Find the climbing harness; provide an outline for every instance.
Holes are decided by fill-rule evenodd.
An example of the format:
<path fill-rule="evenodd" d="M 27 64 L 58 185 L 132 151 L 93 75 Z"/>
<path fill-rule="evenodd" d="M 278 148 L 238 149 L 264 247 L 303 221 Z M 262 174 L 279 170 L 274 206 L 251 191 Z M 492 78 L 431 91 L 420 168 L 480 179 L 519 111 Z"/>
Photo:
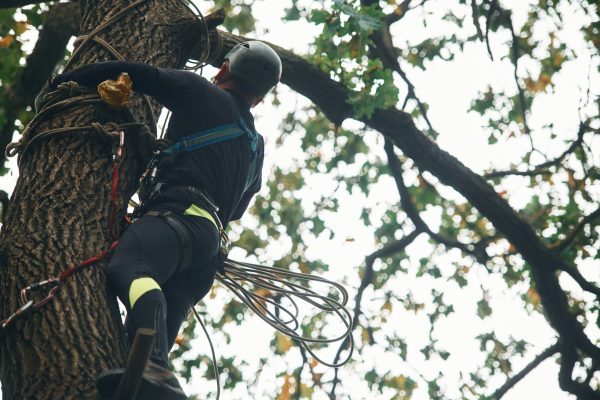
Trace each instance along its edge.
<path fill-rule="evenodd" d="M 165 148 L 155 150 L 153 156 L 149 161 L 145 170 L 140 179 L 139 186 L 139 191 L 140 203 L 133 213 L 133 217 L 138 218 L 143 215 L 148 205 L 157 198 L 163 188 L 163 184 L 159 182 L 160 173 L 160 169 L 167 158 L 171 158 L 181 153 L 190 152 L 218 143 L 236 138 L 245 135 L 247 136 L 252 154 L 252 159 L 245 184 L 244 190 L 248 189 L 256 177 L 258 171 L 257 158 L 257 148 L 258 134 L 247 126 L 247 125 L 239 115 L 238 118 L 238 123 L 224 125 L 193 133 L 179 138 L 176 142 Z M 190 190 L 195 190 L 200 197 L 204 198 L 205 203 L 213 204 L 206 197 L 204 193 L 198 189 L 190 187 Z"/>

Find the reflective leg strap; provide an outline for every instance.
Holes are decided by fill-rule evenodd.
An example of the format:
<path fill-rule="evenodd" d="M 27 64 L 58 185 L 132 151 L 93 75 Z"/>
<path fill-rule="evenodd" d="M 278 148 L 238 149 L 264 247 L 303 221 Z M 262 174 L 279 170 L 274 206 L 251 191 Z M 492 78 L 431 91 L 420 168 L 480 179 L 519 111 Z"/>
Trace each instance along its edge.
<path fill-rule="evenodd" d="M 153 279 L 149 277 L 142 277 L 134 280 L 131 284 L 129 290 L 129 304 L 130 308 L 133 308 L 138 299 L 148 292 L 155 289 L 161 290 L 159 284 Z"/>
<path fill-rule="evenodd" d="M 219 230 L 219 226 L 215 220 L 215 219 L 212 214 L 205 209 L 198 206 L 194 204 L 192 204 L 189 208 L 184 211 L 184 215 L 188 215 L 200 217 L 205 218 L 212 222 L 215 227 Z"/>

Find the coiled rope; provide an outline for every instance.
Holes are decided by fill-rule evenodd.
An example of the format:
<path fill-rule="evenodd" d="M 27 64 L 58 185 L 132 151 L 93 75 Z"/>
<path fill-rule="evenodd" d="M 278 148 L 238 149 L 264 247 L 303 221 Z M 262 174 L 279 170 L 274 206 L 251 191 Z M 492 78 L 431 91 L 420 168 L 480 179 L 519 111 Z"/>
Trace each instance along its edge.
<path fill-rule="evenodd" d="M 262 319 L 275 329 L 300 343 L 302 347 L 310 353 L 315 360 L 324 365 L 335 368 L 342 366 L 351 358 L 353 352 L 352 321 L 352 314 L 346 307 L 348 300 L 348 293 L 342 285 L 319 276 L 289 271 L 279 268 L 271 267 L 232 260 L 226 260 L 225 265 L 225 273 L 217 275 L 216 279 L 230 290 Z M 335 314 L 346 328 L 340 335 L 331 338 L 323 337 L 310 337 L 297 332 L 302 326 L 299 317 L 301 309 L 294 298 L 301 300 L 313 307 L 322 311 Z M 342 361 L 335 363 L 330 363 L 323 360 L 310 348 L 310 344 L 326 344 L 342 341 L 348 337 L 350 341 L 350 346 L 348 354 Z M 327 288 L 327 294 L 321 294 L 310 288 L 315 284 L 324 284 Z M 289 301 L 292 310 L 276 301 L 271 298 L 283 298 Z M 257 289 L 266 289 L 273 294 L 268 297 L 258 293 L 264 292 Z"/>

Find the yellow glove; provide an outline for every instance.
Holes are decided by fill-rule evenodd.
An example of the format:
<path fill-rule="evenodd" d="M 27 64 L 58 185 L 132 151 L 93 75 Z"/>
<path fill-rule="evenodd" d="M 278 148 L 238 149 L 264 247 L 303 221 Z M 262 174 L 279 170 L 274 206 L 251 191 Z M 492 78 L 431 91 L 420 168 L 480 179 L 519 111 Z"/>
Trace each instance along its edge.
<path fill-rule="evenodd" d="M 121 73 L 117 80 L 108 80 L 104 81 L 98 85 L 98 93 L 100 94 L 101 98 L 109 107 L 119 109 L 128 104 L 131 92 L 132 85 L 132 81 L 127 73 Z"/>

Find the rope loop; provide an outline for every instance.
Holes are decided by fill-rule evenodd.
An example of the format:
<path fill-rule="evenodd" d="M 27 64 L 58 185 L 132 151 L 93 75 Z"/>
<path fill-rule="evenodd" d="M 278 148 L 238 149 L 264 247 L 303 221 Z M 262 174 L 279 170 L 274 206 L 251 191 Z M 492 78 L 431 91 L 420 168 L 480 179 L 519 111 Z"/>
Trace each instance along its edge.
<path fill-rule="evenodd" d="M 18 142 L 9 143 L 6 147 L 5 154 L 8 157 L 13 157 L 16 155 L 20 153 L 24 146 L 21 140 L 16 141 Z"/>
<path fill-rule="evenodd" d="M 83 93 L 84 92 L 83 88 L 79 85 L 79 83 L 72 81 L 66 81 L 68 82 L 63 82 L 58 85 L 56 89 L 57 89 L 57 91 L 61 92 L 67 97 L 74 97 L 79 95 Z"/>

